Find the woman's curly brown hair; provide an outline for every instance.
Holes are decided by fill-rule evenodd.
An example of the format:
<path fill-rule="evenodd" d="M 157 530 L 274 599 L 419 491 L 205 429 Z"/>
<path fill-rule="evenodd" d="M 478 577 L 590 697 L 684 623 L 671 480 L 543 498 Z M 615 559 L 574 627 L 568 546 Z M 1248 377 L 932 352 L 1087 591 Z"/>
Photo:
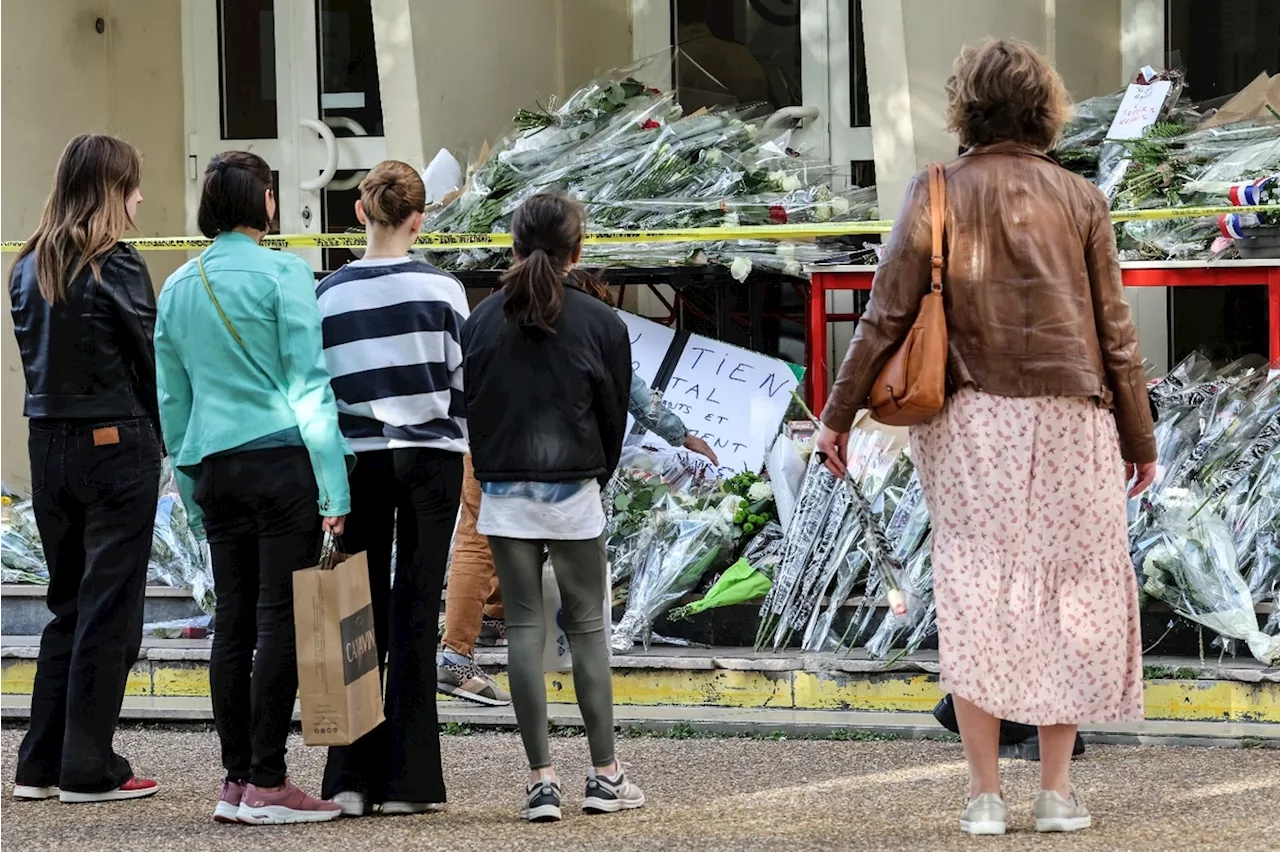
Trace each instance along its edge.
<path fill-rule="evenodd" d="M 1042 150 L 1050 150 L 1071 115 L 1071 102 L 1060 75 L 1034 48 L 1024 42 L 1011 40 L 989 40 L 978 45 L 965 47 L 955 61 L 952 74 L 946 83 L 947 105 L 947 129 L 956 133 L 966 148 L 1004 141 L 1020 142 Z"/>

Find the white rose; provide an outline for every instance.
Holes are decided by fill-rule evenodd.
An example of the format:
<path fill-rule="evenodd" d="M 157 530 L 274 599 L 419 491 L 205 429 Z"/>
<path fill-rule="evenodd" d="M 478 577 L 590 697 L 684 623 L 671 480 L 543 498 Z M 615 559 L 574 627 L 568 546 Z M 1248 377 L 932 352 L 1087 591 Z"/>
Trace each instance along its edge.
<path fill-rule="evenodd" d="M 730 211 L 725 213 L 723 223 L 724 227 L 736 227 L 740 224 L 739 215 L 736 211 Z"/>
<path fill-rule="evenodd" d="M 784 263 L 782 272 L 786 275 L 794 277 L 803 277 L 803 265 L 794 260 L 789 260 Z"/>
<path fill-rule="evenodd" d="M 771 485 L 767 482 L 763 481 L 759 481 L 750 486 L 747 496 L 750 501 L 754 503 L 769 499 L 773 496 Z"/>
<path fill-rule="evenodd" d="M 782 191 L 787 192 L 791 192 L 800 189 L 802 184 L 799 178 L 794 175 L 787 175 L 781 183 Z"/>
<path fill-rule="evenodd" d="M 724 156 L 723 152 L 719 149 L 710 149 L 706 155 L 706 163 L 713 165 L 717 165 L 723 160 Z"/>
<path fill-rule="evenodd" d="M 787 176 L 786 173 L 780 170 L 773 171 L 770 171 L 767 175 L 767 179 L 769 183 L 776 187 L 781 187 Z"/>
<path fill-rule="evenodd" d="M 837 196 L 832 199 L 831 203 L 832 211 L 835 216 L 842 216 L 848 213 L 850 206 L 849 202 L 845 197 Z"/>
<path fill-rule="evenodd" d="M 730 265 L 729 271 L 732 277 L 741 283 L 745 281 L 749 275 L 753 266 L 751 260 L 745 257 L 739 256 L 733 259 Z"/>

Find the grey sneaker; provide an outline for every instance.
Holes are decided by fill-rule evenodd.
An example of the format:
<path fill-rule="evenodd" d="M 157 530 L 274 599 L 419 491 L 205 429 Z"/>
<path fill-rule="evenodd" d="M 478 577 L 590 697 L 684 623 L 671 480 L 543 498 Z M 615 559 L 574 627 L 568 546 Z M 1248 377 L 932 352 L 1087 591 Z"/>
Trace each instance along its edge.
<path fill-rule="evenodd" d="M 526 788 L 527 800 L 526 807 L 522 814 L 522 818 L 531 822 L 552 822 L 561 820 L 562 816 L 561 807 L 561 794 L 560 787 L 557 781 L 549 779 L 544 779 Z"/>
<path fill-rule="evenodd" d="M 643 808 L 646 799 L 639 787 L 627 779 L 624 773 L 619 769 L 617 777 L 611 778 L 593 773 L 588 777 L 582 809 L 589 814 L 599 814 L 614 813 L 624 810 Z"/>
<path fill-rule="evenodd" d="M 481 629 L 476 641 L 477 645 L 483 647 L 499 647 L 508 645 L 505 620 L 483 616 Z"/>
<path fill-rule="evenodd" d="M 1007 809 L 1000 794 L 985 793 L 972 800 L 967 801 L 961 816 L 961 831 L 970 835 L 1004 835 L 1006 830 Z"/>
<path fill-rule="evenodd" d="M 1087 809 L 1079 802 L 1073 790 L 1069 798 L 1064 798 L 1055 791 L 1042 791 L 1037 796 L 1034 807 L 1036 828 L 1037 832 L 1071 832 L 1091 827 L 1091 816 Z"/>
<path fill-rule="evenodd" d="M 447 658 L 442 658 L 437 669 L 437 689 L 439 693 L 490 706 L 503 706 L 511 704 L 511 698 L 508 692 L 502 689 L 470 660 L 462 664 L 450 662 Z"/>

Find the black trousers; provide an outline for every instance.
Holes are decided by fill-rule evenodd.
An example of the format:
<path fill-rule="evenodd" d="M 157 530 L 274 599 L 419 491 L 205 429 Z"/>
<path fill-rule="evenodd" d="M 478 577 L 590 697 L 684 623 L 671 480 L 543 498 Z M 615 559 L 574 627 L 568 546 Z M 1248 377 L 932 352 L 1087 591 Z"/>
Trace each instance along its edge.
<path fill-rule="evenodd" d="M 140 646 L 146 578 L 158 495 L 161 449 L 153 428 L 145 419 L 100 423 L 31 420 L 29 442 L 34 511 L 50 575 L 47 602 L 54 618 L 43 631 L 31 703 L 31 726 L 20 747 L 15 781 L 24 786 L 57 786 L 73 792 L 104 792 L 118 787 L 134 775 L 128 762 L 113 751 L 113 740 L 130 667 L 136 662 Z"/>
<path fill-rule="evenodd" d="M 362 792 L 369 802 L 445 803 L 446 799 L 441 761 L 435 690 L 435 673 L 440 602 L 450 542 L 460 503 L 463 468 L 463 455 L 422 448 L 361 452 L 351 479 L 352 507 L 340 545 L 343 552 L 367 554 L 380 665 L 383 665 L 385 722 L 350 746 L 330 749 L 323 782 L 323 796 L 329 798 L 342 791 Z M 392 535 L 398 544 L 394 586 L 390 579 Z"/>
<path fill-rule="evenodd" d="M 321 540 L 318 490 L 308 454 L 303 448 L 283 448 L 210 457 L 201 464 L 193 495 L 203 511 L 212 561 L 216 600 L 210 679 L 214 717 L 227 778 L 270 788 L 282 784 L 286 777 L 286 745 L 298 686 L 292 586 L 292 572 L 317 565 Z"/>

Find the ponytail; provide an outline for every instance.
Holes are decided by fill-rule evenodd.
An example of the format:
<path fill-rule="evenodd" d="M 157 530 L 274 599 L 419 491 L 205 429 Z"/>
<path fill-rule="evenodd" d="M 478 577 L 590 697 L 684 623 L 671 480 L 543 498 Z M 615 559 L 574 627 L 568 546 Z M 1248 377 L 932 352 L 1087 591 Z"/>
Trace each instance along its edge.
<path fill-rule="evenodd" d="M 518 325 L 525 328 L 537 328 L 550 334 L 555 334 L 554 326 L 562 311 L 564 302 L 564 287 L 561 278 L 561 271 L 557 269 L 550 256 L 542 247 L 536 247 L 502 276 L 504 292 L 504 314 Z"/>
<path fill-rule="evenodd" d="M 549 334 L 555 334 L 555 325 L 564 307 L 564 278 L 569 273 L 582 242 L 585 228 L 585 211 L 579 203 L 562 194 L 540 193 L 527 199 L 516 212 L 512 222 L 513 245 L 516 262 L 501 278 L 504 292 L 504 315 L 521 328 L 535 328 Z"/>

